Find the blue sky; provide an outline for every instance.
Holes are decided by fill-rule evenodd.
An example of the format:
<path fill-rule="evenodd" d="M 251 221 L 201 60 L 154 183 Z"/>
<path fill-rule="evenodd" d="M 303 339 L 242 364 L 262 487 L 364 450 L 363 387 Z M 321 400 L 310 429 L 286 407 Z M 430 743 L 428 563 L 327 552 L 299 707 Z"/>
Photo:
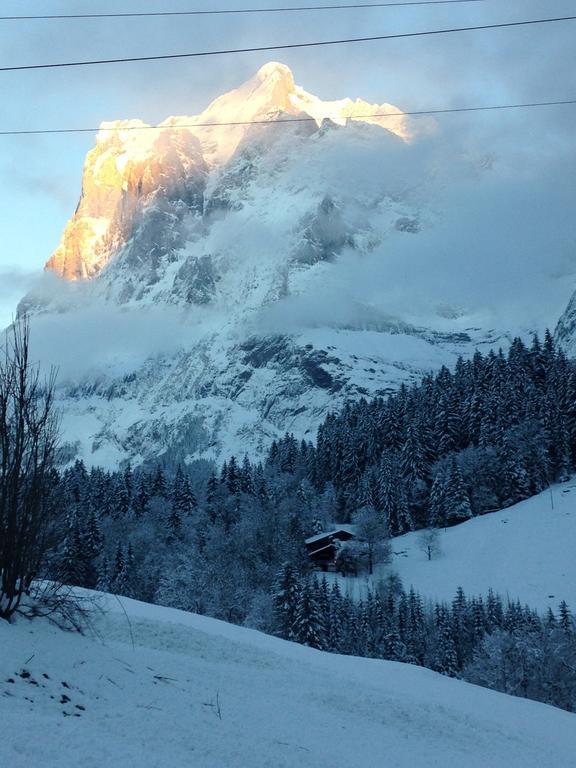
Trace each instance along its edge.
<path fill-rule="evenodd" d="M 0 129 L 13 129 L 96 126 L 103 120 L 137 117 L 156 123 L 171 114 L 195 114 L 216 96 L 249 78 L 265 61 L 279 58 L 293 69 L 296 81 L 323 98 L 359 97 L 376 102 L 390 101 L 405 109 L 576 97 L 576 21 L 567 24 L 294 51 L 240 55 L 188 60 L 1 74 Z M 480 3 L 446 6 L 286 14 L 111 20 L 0 22 L 0 59 L 3 66 L 84 58 L 141 55 L 303 41 L 509 21 L 574 13 L 574 0 L 486 0 Z M 33 274 L 43 268 L 78 200 L 84 156 L 94 143 L 94 134 L 34 137 L 0 137 L 2 236 L 0 243 L 0 321 L 5 324 Z M 576 159 L 573 134 L 576 106 L 537 111 L 442 118 L 441 127 L 469 133 L 490 152 L 522 151 L 556 166 L 560 157 L 567 176 L 558 180 L 574 201 L 576 192 L 569 164 Z M 68 0 L 42 2 L 43 13 L 204 9 L 287 5 L 286 0 L 170 0 Z M 3 0 L 2 14 L 39 12 L 35 0 Z M 545 221 L 547 200 L 545 187 L 540 208 Z"/>

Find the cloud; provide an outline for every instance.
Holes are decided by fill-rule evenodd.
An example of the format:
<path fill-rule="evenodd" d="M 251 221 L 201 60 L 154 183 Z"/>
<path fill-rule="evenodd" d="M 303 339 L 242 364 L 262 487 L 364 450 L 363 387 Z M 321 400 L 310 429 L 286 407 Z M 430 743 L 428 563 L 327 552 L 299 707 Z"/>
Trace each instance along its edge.
<path fill-rule="evenodd" d="M 49 172 L 29 169 L 15 163 L 5 164 L 1 171 L 2 177 L 8 182 L 14 192 L 33 197 L 43 196 L 51 199 L 67 210 L 70 208 L 71 199 L 75 194 L 71 191 L 77 188 L 77 180 L 68 175 L 54 175 Z"/>
<path fill-rule="evenodd" d="M 42 280 L 42 273 L 36 270 L 27 270 L 14 265 L 8 265 L 4 266 L 0 266 L 0 329 L 6 327 L 12 320 L 15 315 L 17 304 L 23 295 L 34 289 Z"/>
<path fill-rule="evenodd" d="M 26 270 L 16 266 L 9 266 L 0 267 L 0 302 L 16 292 L 22 294 L 32 289 L 33 287 L 41 278 L 42 273 L 36 270 Z"/>
<path fill-rule="evenodd" d="M 385 178 L 391 195 L 404 189 L 432 215 L 419 233 L 392 232 L 375 250 L 365 255 L 349 250 L 319 274 L 318 279 L 306 286 L 303 293 L 290 296 L 259 315 L 259 331 L 289 332 L 311 326 L 378 327 L 397 319 L 419 326 L 462 328 L 477 324 L 516 334 L 555 326 L 576 285 L 576 221 L 573 215 L 573 196 L 565 194 L 574 187 L 572 172 L 574 157 L 572 147 L 534 154 L 519 142 L 515 147 L 507 133 L 486 143 L 473 132 L 441 132 L 392 156 L 380 157 L 371 172 L 367 165 L 361 167 L 368 189 L 378 173 Z M 343 166 L 349 165 L 348 187 L 357 173 L 357 163 L 345 154 L 337 160 Z M 462 317 L 457 323 L 445 320 L 446 313 Z"/>
<path fill-rule="evenodd" d="M 206 322 L 201 327 L 196 321 L 192 313 L 169 307 L 138 309 L 122 309 L 94 304 L 86 308 L 75 312 L 72 323 L 70 314 L 47 314 L 33 317 L 31 327 L 31 356 L 45 369 L 56 367 L 60 384 L 72 381 L 115 379 L 128 375 L 139 368 L 149 359 L 155 357 L 169 357 L 190 346 L 201 333 L 206 331 Z"/>

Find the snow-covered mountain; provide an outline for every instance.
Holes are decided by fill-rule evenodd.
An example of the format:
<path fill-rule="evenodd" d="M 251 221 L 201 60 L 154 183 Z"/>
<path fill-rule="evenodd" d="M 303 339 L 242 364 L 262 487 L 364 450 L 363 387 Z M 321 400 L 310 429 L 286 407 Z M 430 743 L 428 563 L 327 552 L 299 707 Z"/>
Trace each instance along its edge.
<path fill-rule="evenodd" d="M 573 714 L 543 704 L 498 693 L 407 664 L 329 654 L 205 617 L 103 594 L 100 605 L 106 613 L 93 612 L 86 635 L 63 631 L 44 619 L 0 622 L 0 720 L 0 764 L 14 768 L 70 766 L 152 768 L 192 765 L 202 768 L 220 767 L 337 768 L 392 766 L 396 768 L 454 765 L 470 768 L 573 767 L 576 736 Z"/>
<path fill-rule="evenodd" d="M 363 116 L 354 122 L 379 126 L 388 140 L 409 137 L 409 126 L 399 109 L 389 104 L 371 105 L 358 99 L 323 102 L 296 85 L 289 67 L 272 61 L 241 87 L 218 98 L 199 116 L 169 117 L 157 130 L 136 119 L 102 124 L 95 148 L 89 153 L 85 163 L 80 204 L 65 231 L 60 245 L 46 266 L 68 280 L 96 277 L 113 261 L 102 280 L 120 303 L 154 297 L 192 303 L 208 303 L 222 268 L 209 253 L 203 259 L 193 250 L 161 290 L 155 289 L 169 263 L 175 261 L 174 252 L 206 236 L 212 222 L 227 212 L 242 209 L 252 196 L 251 183 L 260 174 L 267 183 L 280 174 L 293 153 L 315 154 L 317 142 L 308 141 L 325 121 L 342 126 L 354 115 Z M 352 221 L 345 221 L 330 197 L 324 197 L 301 233 L 306 242 L 294 256 L 305 262 L 332 256 L 354 240 L 355 229 Z M 269 130 L 268 124 L 282 120 L 303 120 Z M 370 117 L 384 112 L 392 116 L 384 118 Z M 316 184 L 323 190 L 321 179 Z"/>
<path fill-rule="evenodd" d="M 506 343 L 511 330 L 480 303 L 471 306 L 453 281 L 459 270 L 443 262 L 442 224 L 446 210 L 445 188 L 454 174 L 474 189 L 492 169 L 486 158 L 448 148 L 449 175 L 429 147 L 434 124 L 415 125 L 394 106 L 355 100 L 323 101 L 296 85 L 288 67 L 270 62 L 243 86 L 218 98 L 201 115 L 169 118 L 156 130 L 135 119 L 103 124 L 95 146 L 86 157 L 80 202 L 48 264 L 46 284 L 24 299 L 19 310 L 34 312 L 39 355 L 59 362 L 65 437 L 88 463 L 113 465 L 126 458 L 138 460 L 166 453 L 178 458 L 258 451 L 287 430 L 310 438 L 325 414 L 350 398 L 386 393 L 481 346 Z M 405 289 L 420 280 L 425 291 L 440 298 L 423 301 Z M 418 242 L 423 269 L 411 254 Z"/>

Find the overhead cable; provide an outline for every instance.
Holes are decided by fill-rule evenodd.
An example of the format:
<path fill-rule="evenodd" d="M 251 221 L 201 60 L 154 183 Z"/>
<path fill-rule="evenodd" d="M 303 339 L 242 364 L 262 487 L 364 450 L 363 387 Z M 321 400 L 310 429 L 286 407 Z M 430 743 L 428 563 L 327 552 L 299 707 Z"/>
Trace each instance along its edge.
<path fill-rule="evenodd" d="M 103 59 L 9 66 L 0 67 L 0 72 L 8 72 L 62 68 L 97 65 L 184 59 L 246 53 L 311 48 L 399 39 L 441 35 L 466 32 L 512 28 L 576 21 L 576 16 L 563 16 L 565 17 L 548 18 L 462 27 L 431 30 L 354 38 L 275 45 L 271 45 L 242 48 L 159 55 L 126 57 Z"/>
<path fill-rule="evenodd" d="M 467 4 L 486 2 L 486 0 L 411 0 L 413 1 L 397 2 L 353 3 L 341 5 L 307 5 L 271 8 L 250 8 L 176 11 L 135 12 L 95 13 L 55 14 L 33 15 L 20 15 L 0 16 L 0 21 L 47 20 L 66 20 L 89 19 L 165 17 L 198 16 L 231 15 L 303 12 L 374 9 L 419 6 Z"/>
<path fill-rule="evenodd" d="M 309 117 L 296 117 L 276 120 L 267 120 L 191 123 L 182 123 L 158 125 L 122 126 L 79 128 L 0 130 L 0 136 L 17 136 L 103 132 L 120 130 L 125 131 L 173 130 L 183 129 L 204 128 L 235 127 L 256 125 L 263 126 L 280 126 L 284 124 L 306 123 L 317 122 L 317 118 Z M 576 98 L 562 100 L 463 107 L 379 113 L 345 116 L 348 121 L 409 117 L 414 116 L 427 116 L 505 110 L 524 109 L 568 105 L 576 105 Z"/>

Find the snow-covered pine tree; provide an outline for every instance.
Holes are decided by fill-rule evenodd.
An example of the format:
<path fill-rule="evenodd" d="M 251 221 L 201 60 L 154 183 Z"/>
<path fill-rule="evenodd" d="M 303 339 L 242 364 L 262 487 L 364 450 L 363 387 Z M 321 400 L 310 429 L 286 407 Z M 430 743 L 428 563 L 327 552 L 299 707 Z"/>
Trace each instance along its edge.
<path fill-rule="evenodd" d="M 447 609 L 444 607 L 440 607 L 437 613 L 436 642 L 436 646 L 433 664 L 434 669 L 442 674 L 455 678 L 458 674 L 458 662 L 456 648 L 452 634 L 451 624 Z"/>
<path fill-rule="evenodd" d="M 446 511 L 446 495 L 447 491 L 446 484 L 446 470 L 441 466 L 436 469 L 434 475 L 429 498 L 429 527 L 433 528 L 440 527 L 445 527 L 447 523 Z"/>
<path fill-rule="evenodd" d="M 273 587 L 273 611 L 274 633 L 285 639 L 295 640 L 295 624 L 301 589 L 301 580 L 294 566 L 290 563 L 285 563 L 280 570 Z"/>
<path fill-rule="evenodd" d="M 89 588 L 96 586 L 97 575 L 93 563 L 93 556 L 86 544 L 85 534 L 81 529 L 77 515 L 72 521 L 66 535 L 59 571 L 59 578 L 64 584 Z"/>
<path fill-rule="evenodd" d="M 316 648 L 321 649 L 325 646 L 326 627 L 323 624 L 321 611 L 317 599 L 313 582 L 309 580 L 305 580 L 302 584 L 298 598 L 294 620 L 293 629 L 293 637 L 296 642 Z"/>
<path fill-rule="evenodd" d="M 102 553 L 103 539 L 101 529 L 94 510 L 92 510 L 89 515 L 86 524 L 84 539 L 85 545 L 87 552 L 92 559 L 96 558 Z"/>
<path fill-rule="evenodd" d="M 444 500 L 445 508 L 445 525 L 453 525 L 467 520 L 472 517 L 472 513 L 470 502 L 456 458 L 453 456 L 449 464 L 445 480 L 445 496 Z"/>
<path fill-rule="evenodd" d="M 188 477 L 184 472 L 180 464 L 178 466 L 172 486 L 172 490 L 170 495 L 172 508 L 176 511 L 179 516 L 181 521 L 195 510 L 197 506 L 197 501 L 190 484 Z"/>
<path fill-rule="evenodd" d="M 388 528 L 392 535 L 403 533 L 413 528 L 413 523 L 405 493 L 405 486 L 400 476 L 399 457 L 392 451 L 384 451 L 380 464 L 378 481 L 379 501 L 380 509 L 387 523 Z"/>
<path fill-rule="evenodd" d="M 326 644 L 328 650 L 337 653 L 342 652 L 343 648 L 343 639 L 345 632 L 345 624 L 342 595 L 338 581 L 335 581 L 332 586 L 329 602 L 329 614 Z"/>
<path fill-rule="evenodd" d="M 166 499 L 168 495 L 167 485 L 165 477 L 164 472 L 161 466 L 158 466 L 154 475 L 151 489 L 152 495 L 157 497 Z"/>

